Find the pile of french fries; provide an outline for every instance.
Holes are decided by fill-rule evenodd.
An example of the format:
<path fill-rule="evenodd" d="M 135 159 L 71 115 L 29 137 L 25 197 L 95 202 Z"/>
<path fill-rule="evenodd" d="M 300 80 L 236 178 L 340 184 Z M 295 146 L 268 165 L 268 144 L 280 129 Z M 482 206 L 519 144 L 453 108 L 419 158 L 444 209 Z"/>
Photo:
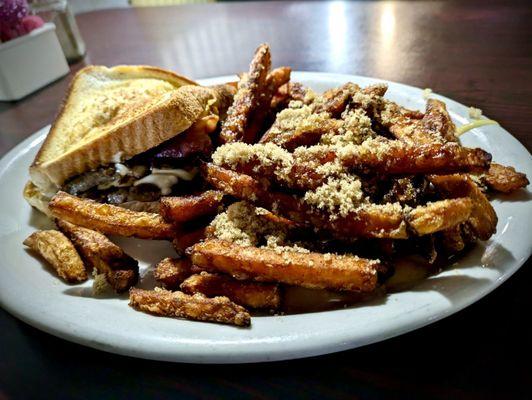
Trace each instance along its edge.
<path fill-rule="evenodd" d="M 482 150 L 463 147 L 457 139 L 455 127 L 442 101 L 429 99 L 424 113 L 406 109 L 385 99 L 386 84 L 361 88 L 352 82 L 318 95 L 290 79 L 290 69 L 286 67 L 271 70 L 270 49 L 262 44 L 257 50 L 247 73 L 241 75 L 234 101 L 214 138 L 219 145 L 201 171 L 210 188 L 204 192 L 182 197 L 162 197 L 159 214 L 133 211 L 60 192 L 50 201 L 49 208 L 55 217 L 58 230 L 36 232 L 26 239 L 25 244 L 42 255 L 65 281 L 75 283 L 87 281 L 90 268 L 103 276 L 117 293 L 129 290 L 130 305 L 136 309 L 157 315 L 246 326 L 250 324 L 250 310 L 282 310 L 282 288 L 288 285 L 317 289 L 373 293 L 393 274 L 394 259 L 411 254 L 420 254 L 430 263 L 454 257 L 476 241 L 489 239 L 496 229 L 497 216 L 486 195 L 490 192 L 510 193 L 528 185 L 527 177 L 511 168 L 491 162 L 491 155 Z M 159 287 L 149 290 L 135 288 L 139 278 L 138 263 L 107 238 L 106 234 L 172 241 L 177 257 L 163 259 L 153 269 Z"/>

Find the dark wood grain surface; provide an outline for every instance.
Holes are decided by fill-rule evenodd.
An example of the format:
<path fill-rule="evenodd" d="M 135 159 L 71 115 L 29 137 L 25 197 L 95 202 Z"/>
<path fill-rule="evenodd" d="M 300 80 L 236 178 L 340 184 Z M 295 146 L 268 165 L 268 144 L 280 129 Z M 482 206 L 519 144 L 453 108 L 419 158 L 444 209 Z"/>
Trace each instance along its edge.
<path fill-rule="evenodd" d="M 85 64 L 152 64 L 172 69 L 194 78 L 234 73 L 245 69 L 255 47 L 262 42 L 271 43 L 275 65 L 289 65 L 298 70 L 350 73 L 383 78 L 433 90 L 463 103 L 481 108 L 488 116 L 497 120 L 528 148 L 532 149 L 532 8 L 529 1 L 479 1 L 415 1 L 303 3 L 280 2 L 211 4 L 165 8 L 109 10 L 78 15 L 78 22 L 88 49 L 85 61 L 72 66 L 73 73 Z M 131 398 L 135 397 L 238 398 L 432 398 L 484 399 L 489 398 L 529 398 L 531 371 L 529 357 L 532 333 L 530 323 L 530 262 L 492 294 L 462 312 L 418 331 L 381 343 L 334 355 L 296 361 L 244 366 L 195 366 L 143 361 L 100 352 L 66 342 L 35 330 L 0 310 L 0 399 L 23 398 Z M 69 81 L 67 76 L 17 103 L 0 103 L 0 155 L 52 120 Z"/>

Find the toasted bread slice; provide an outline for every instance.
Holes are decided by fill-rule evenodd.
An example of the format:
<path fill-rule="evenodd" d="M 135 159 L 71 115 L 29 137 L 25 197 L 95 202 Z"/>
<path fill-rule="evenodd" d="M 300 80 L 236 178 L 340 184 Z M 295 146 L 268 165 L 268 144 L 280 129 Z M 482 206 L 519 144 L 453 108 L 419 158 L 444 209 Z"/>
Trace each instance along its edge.
<path fill-rule="evenodd" d="M 211 89 L 197 86 L 195 82 L 165 70 L 144 66 L 118 66 L 111 68 L 100 66 L 91 66 L 83 69 L 74 77 L 59 114 L 39 152 L 30 168 L 31 181 L 42 191 L 46 193 L 54 192 L 69 178 L 102 165 L 125 160 L 156 146 L 188 128 L 216 102 L 216 92 Z"/>

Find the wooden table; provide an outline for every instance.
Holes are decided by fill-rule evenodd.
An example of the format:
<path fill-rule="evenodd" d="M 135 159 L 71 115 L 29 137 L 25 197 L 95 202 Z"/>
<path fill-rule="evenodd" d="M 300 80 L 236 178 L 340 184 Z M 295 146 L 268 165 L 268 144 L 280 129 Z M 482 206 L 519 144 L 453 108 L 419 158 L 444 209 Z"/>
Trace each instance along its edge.
<path fill-rule="evenodd" d="M 498 121 L 530 149 L 532 124 L 532 9 L 528 1 L 416 1 L 303 3 L 279 2 L 196 5 L 167 8 L 110 10 L 79 15 L 78 22 L 88 49 L 86 60 L 72 67 L 73 73 L 85 64 L 151 64 L 173 69 L 195 79 L 245 70 L 255 46 L 264 41 L 271 43 L 275 65 L 290 65 L 296 70 L 323 71 L 373 76 L 431 89 L 465 104 L 474 105 Z M 194 398 L 278 398 L 282 397 L 345 398 L 456 398 L 471 399 L 525 397 L 530 393 L 530 361 L 524 354 L 531 349 L 529 283 L 532 279 L 529 261 L 516 275 L 492 294 L 460 313 L 420 330 L 385 342 L 338 354 L 311 359 L 269 364 L 234 366 L 199 366 L 159 363 L 116 356 L 75 345 L 40 332 L 18 321 L 0 309 L 0 399 L 14 398 L 103 396 L 115 398 L 180 396 Z M 69 80 L 65 78 L 16 103 L 0 103 L 0 156 L 33 132 L 52 121 Z"/>

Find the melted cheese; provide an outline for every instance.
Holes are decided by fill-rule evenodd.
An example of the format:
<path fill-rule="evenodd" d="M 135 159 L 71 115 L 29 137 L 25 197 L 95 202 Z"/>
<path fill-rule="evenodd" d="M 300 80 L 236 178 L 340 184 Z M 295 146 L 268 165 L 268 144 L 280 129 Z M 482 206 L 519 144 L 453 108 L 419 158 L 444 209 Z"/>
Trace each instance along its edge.
<path fill-rule="evenodd" d="M 189 181 L 193 179 L 197 173 L 197 168 L 189 171 L 182 169 L 163 169 L 153 168 L 152 173 L 136 181 L 133 186 L 137 186 L 143 184 L 151 184 L 158 187 L 160 190 L 162 195 L 167 195 L 171 193 L 171 188 L 178 183 L 179 179 Z"/>

